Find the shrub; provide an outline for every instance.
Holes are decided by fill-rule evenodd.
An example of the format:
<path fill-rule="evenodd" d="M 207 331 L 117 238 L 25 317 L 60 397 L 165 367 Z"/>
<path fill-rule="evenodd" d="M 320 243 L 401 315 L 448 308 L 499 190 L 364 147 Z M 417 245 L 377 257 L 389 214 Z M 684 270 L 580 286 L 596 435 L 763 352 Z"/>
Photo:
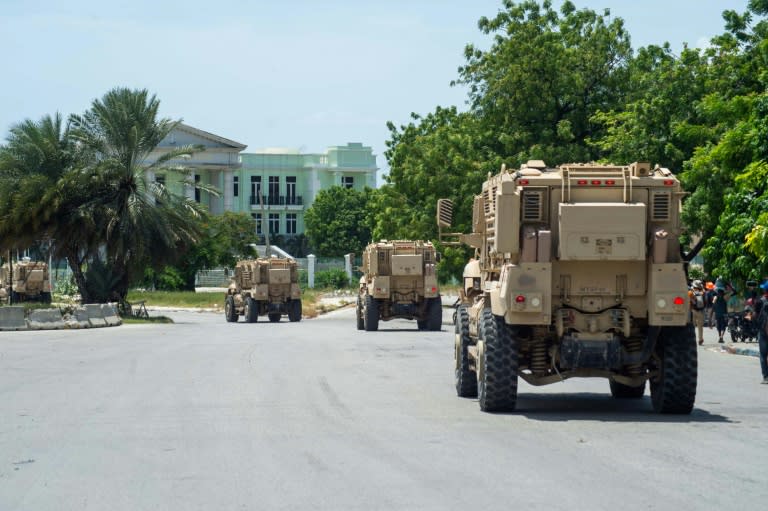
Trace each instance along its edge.
<path fill-rule="evenodd" d="M 327 288 L 340 289 L 349 287 L 349 280 L 346 271 L 339 268 L 317 272 L 315 276 L 315 288 Z"/>

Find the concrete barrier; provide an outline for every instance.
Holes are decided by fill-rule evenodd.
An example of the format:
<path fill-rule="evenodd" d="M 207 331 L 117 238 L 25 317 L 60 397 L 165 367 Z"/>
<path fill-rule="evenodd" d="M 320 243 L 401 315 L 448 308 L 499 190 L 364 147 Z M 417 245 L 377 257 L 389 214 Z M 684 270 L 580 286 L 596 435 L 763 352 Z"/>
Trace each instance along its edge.
<path fill-rule="evenodd" d="M 104 317 L 102 308 L 102 304 L 85 304 L 84 307 L 87 311 L 88 319 L 91 327 L 103 327 L 108 325 Z"/>
<path fill-rule="evenodd" d="M 28 320 L 28 329 L 58 329 L 66 327 L 59 309 L 35 309 L 30 312 Z"/>
<path fill-rule="evenodd" d="M 65 318 L 65 323 L 68 328 L 79 329 L 84 328 L 88 328 L 91 326 L 88 318 L 88 314 L 87 310 L 83 307 L 76 307 L 73 312 L 69 316 Z"/>
<path fill-rule="evenodd" d="M 24 308 L 20 306 L 4 306 L 0 308 L 0 331 L 11 330 L 20 330 L 28 328 L 25 318 Z"/>
<path fill-rule="evenodd" d="M 109 303 L 105 304 L 102 304 L 102 311 L 103 317 L 106 322 L 107 326 L 116 326 L 121 325 L 122 321 L 118 315 L 115 308 L 114 304 Z"/>

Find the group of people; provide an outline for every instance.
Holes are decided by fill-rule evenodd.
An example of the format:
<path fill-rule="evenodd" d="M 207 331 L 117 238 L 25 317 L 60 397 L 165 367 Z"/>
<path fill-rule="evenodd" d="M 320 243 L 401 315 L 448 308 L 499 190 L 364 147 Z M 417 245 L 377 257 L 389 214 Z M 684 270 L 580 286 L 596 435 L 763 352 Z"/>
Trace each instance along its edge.
<path fill-rule="evenodd" d="M 705 285 L 701 280 L 694 280 L 689 291 L 689 298 L 691 314 L 699 346 L 704 344 L 703 331 L 706 322 L 711 327 L 716 326 L 720 343 L 724 343 L 723 337 L 727 327 L 729 312 L 743 312 L 750 315 L 757 327 L 761 367 L 763 379 L 762 383 L 768 384 L 768 279 L 758 286 L 762 291 L 762 296 L 758 296 L 756 283 L 748 283 L 746 296 L 741 299 L 735 289 L 718 278 L 714 283 L 709 282 Z"/>

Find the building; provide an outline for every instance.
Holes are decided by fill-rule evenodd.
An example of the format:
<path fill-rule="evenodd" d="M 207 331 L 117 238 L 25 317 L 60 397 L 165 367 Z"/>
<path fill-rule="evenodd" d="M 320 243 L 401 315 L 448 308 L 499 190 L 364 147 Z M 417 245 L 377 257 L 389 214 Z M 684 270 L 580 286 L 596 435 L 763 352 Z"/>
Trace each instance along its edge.
<path fill-rule="evenodd" d="M 173 193 L 182 194 L 206 205 L 212 213 L 217 214 L 227 211 L 248 213 L 254 219 L 256 234 L 264 234 L 267 227 L 270 234 L 290 238 L 304 233 L 304 214 L 321 190 L 337 185 L 360 190 L 376 187 L 376 158 L 371 148 L 358 143 L 330 147 L 320 154 L 302 153 L 298 150 L 279 148 L 266 149 L 253 153 L 242 153 L 246 145 L 180 123 L 158 146 L 149 158 L 152 162 L 171 149 L 187 145 L 201 145 L 206 149 L 182 160 L 172 160 L 169 165 L 179 165 L 191 169 L 191 175 L 185 179 L 172 171 L 156 172 L 147 178 L 163 182 Z M 219 196 L 206 192 L 204 187 L 213 187 L 219 191 Z"/>
<path fill-rule="evenodd" d="M 241 168 L 240 153 L 248 146 L 183 124 L 179 124 L 157 147 L 148 157 L 148 161 L 154 161 L 171 150 L 190 145 L 198 145 L 204 147 L 203 151 L 197 152 L 187 159 L 170 160 L 167 167 L 182 166 L 189 168 L 192 174 L 186 179 L 172 171 L 157 171 L 147 176 L 149 180 L 161 181 L 173 193 L 186 196 L 206 205 L 213 214 L 220 214 L 226 211 L 233 211 L 233 197 L 231 193 L 233 176 Z M 200 185 L 212 186 L 221 191 L 219 196 L 201 190 Z"/>
<path fill-rule="evenodd" d="M 336 185 L 361 190 L 367 187 L 375 188 L 377 166 L 371 148 L 358 143 L 348 143 L 347 145 L 330 147 L 322 154 L 303 154 L 296 150 L 280 149 L 268 149 L 255 153 L 241 153 L 242 168 L 235 172 L 233 179 L 234 211 L 248 212 L 255 219 L 257 234 L 262 234 L 267 226 L 271 235 L 295 236 L 304 233 L 304 214 L 320 191 Z"/>

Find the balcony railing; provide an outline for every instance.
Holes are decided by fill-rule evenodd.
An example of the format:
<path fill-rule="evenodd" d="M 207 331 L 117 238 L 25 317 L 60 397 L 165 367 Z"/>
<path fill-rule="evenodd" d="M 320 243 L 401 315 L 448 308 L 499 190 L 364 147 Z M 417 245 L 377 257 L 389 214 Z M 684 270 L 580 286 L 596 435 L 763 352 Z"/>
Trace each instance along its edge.
<path fill-rule="evenodd" d="M 269 206 L 280 205 L 278 206 L 287 205 L 303 205 L 303 197 L 301 196 L 263 195 L 261 199 L 264 205 Z M 259 206 L 260 204 L 258 195 L 249 197 L 251 206 Z"/>

